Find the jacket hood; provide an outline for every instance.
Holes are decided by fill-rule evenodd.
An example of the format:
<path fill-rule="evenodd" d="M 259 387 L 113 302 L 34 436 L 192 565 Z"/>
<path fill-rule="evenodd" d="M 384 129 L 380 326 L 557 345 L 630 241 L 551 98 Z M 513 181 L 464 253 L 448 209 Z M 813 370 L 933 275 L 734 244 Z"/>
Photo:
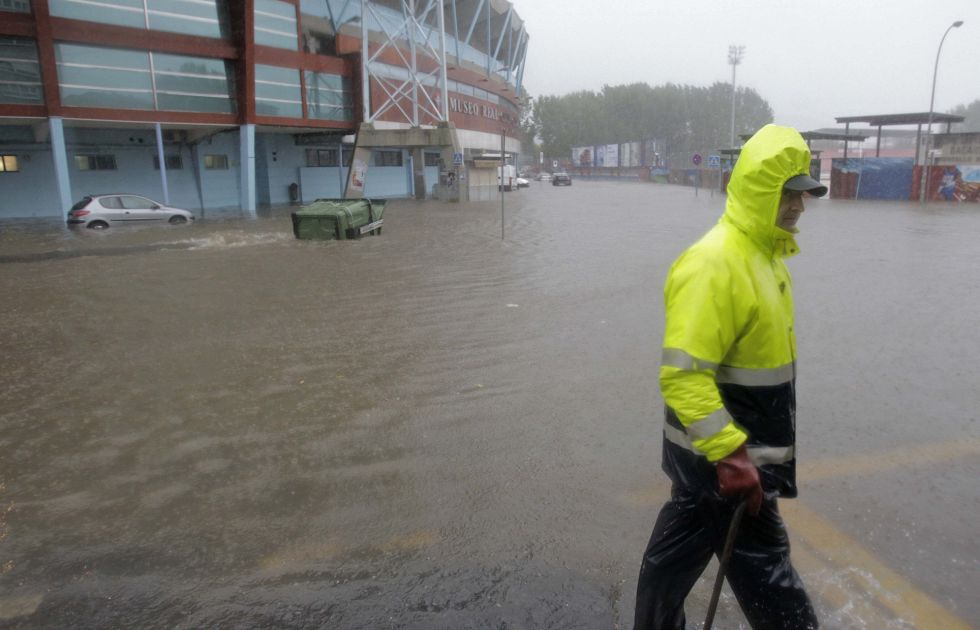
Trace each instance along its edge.
<path fill-rule="evenodd" d="M 721 220 L 735 225 L 768 252 L 789 255 L 796 253 L 797 248 L 790 233 L 777 227 L 775 223 L 784 183 L 792 177 L 802 174 L 809 174 L 811 154 L 803 138 L 795 129 L 770 124 L 763 127 L 745 143 L 738 158 L 727 188 L 727 199 L 725 212 Z"/>

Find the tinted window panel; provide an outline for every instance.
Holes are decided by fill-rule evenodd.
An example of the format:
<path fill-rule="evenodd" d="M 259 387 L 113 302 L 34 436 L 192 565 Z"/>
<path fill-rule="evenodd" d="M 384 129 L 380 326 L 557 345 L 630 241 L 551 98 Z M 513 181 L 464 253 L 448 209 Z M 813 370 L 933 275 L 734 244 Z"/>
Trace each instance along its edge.
<path fill-rule="evenodd" d="M 224 79 L 227 74 L 225 62 L 221 60 L 159 53 L 153 53 L 154 71 L 203 75 L 210 75 Z"/>
<path fill-rule="evenodd" d="M 68 63 L 107 67 L 116 67 L 149 70 L 148 54 L 142 51 L 124 50 L 99 47 L 60 43 L 55 43 L 56 60 L 60 63 Z"/>
<path fill-rule="evenodd" d="M 54 16 L 135 28 L 156 30 L 211 37 L 223 37 L 229 34 L 226 0 L 147 0 L 144 7 L 144 0 L 49 0 L 50 13 Z"/>
<path fill-rule="evenodd" d="M 232 93 L 234 85 L 230 79 L 230 65 L 222 60 L 156 53 L 152 55 L 157 93 L 156 103 L 153 97 L 153 80 L 149 74 L 150 56 L 145 52 L 63 44 L 56 44 L 60 85 L 63 104 L 71 106 L 88 106 L 133 109 L 157 109 L 177 111 L 194 111 L 210 113 L 233 113 L 235 109 Z"/>
<path fill-rule="evenodd" d="M 0 69 L 0 103 L 15 104 L 43 104 L 43 94 L 36 45 L 33 39 L 0 36 Z"/>
<path fill-rule="evenodd" d="M 218 154 L 205 155 L 205 167 L 208 169 L 213 169 L 228 170 L 228 160 L 226 155 Z"/>
<path fill-rule="evenodd" d="M 192 35 L 212 37 L 223 37 L 229 34 L 227 15 L 224 2 L 219 3 L 214 0 L 147 0 L 148 17 L 150 29 L 176 32 Z"/>
<path fill-rule="evenodd" d="M 107 88 L 144 90 L 150 93 L 152 86 L 149 71 L 138 71 L 115 68 L 97 68 L 59 65 L 59 83 L 77 87 L 82 86 Z"/>
<path fill-rule="evenodd" d="M 7 0 L 0 3 L 0 11 L 18 12 L 25 13 L 30 13 L 31 9 L 30 0 Z"/>
<path fill-rule="evenodd" d="M 173 94 L 158 92 L 157 96 L 158 108 L 162 110 L 184 111 L 210 113 L 235 113 L 234 103 L 230 99 L 222 97 L 214 97 Z"/>
<path fill-rule="evenodd" d="M 87 88 L 75 88 L 62 86 L 60 92 L 62 103 L 67 106 L 82 107 L 101 107 L 127 109 L 147 109 L 152 110 L 154 106 L 151 93 L 126 93 L 110 90 Z"/>
<path fill-rule="evenodd" d="M 49 9 L 52 16 L 140 28 L 145 28 L 145 21 L 142 0 L 101 0 L 97 3 L 74 0 L 49 0 Z"/>
<path fill-rule="evenodd" d="M 261 115 L 302 118 L 302 108 L 299 78 L 299 71 L 295 69 L 256 65 L 256 112 Z"/>
<path fill-rule="evenodd" d="M 269 116 L 300 118 L 302 117 L 301 103 L 274 102 L 268 101 L 257 101 L 256 106 L 257 114 Z"/>
<path fill-rule="evenodd" d="M 295 9 L 293 5 L 275 0 L 255 0 L 255 42 L 258 44 L 293 50 L 298 49 Z"/>
<path fill-rule="evenodd" d="M 223 77 L 206 77 L 186 76 L 157 73 L 156 78 L 156 86 L 158 90 L 165 91 L 187 92 L 199 95 L 214 95 L 228 97 L 227 81 Z"/>

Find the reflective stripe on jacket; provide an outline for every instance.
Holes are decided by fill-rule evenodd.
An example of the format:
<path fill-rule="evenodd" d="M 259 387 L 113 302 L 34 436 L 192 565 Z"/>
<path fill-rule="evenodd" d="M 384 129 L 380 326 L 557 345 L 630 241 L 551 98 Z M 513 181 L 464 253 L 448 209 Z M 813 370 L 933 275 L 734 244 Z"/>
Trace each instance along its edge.
<path fill-rule="evenodd" d="M 777 227 L 775 222 L 784 182 L 795 175 L 809 173 L 810 153 L 801 136 L 793 129 L 767 124 L 744 145 L 730 180 L 725 212 L 718 224 L 673 263 L 664 288 L 666 322 L 659 384 L 667 407 L 664 434 L 664 468 L 675 482 L 685 485 L 714 483 L 715 477 L 712 464 L 746 443 L 751 458 L 760 468 L 764 489 L 788 496 L 795 496 L 795 344 L 791 279 L 783 259 L 799 252 L 792 234 Z"/>

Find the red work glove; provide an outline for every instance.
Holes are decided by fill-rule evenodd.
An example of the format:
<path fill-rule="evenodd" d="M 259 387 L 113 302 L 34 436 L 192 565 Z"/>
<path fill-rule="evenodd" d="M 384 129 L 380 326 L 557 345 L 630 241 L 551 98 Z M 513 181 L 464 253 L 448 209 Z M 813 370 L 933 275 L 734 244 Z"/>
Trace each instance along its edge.
<path fill-rule="evenodd" d="M 747 509 L 753 516 L 759 513 L 763 499 L 763 493 L 757 468 L 749 459 L 744 443 L 737 450 L 717 462 L 716 467 L 720 494 L 725 497 L 743 497 L 748 503 Z"/>

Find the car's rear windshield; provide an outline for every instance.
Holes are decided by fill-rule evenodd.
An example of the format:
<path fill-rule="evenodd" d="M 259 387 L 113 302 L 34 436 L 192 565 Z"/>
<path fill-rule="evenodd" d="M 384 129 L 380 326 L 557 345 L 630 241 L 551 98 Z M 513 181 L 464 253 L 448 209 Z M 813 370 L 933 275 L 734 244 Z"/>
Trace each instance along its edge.
<path fill-rule="evenodd" d="M 92 201 L 92 197 L 85 197 L 71 208 L 72 211 L 81 209 L 88 205 Z"/>

